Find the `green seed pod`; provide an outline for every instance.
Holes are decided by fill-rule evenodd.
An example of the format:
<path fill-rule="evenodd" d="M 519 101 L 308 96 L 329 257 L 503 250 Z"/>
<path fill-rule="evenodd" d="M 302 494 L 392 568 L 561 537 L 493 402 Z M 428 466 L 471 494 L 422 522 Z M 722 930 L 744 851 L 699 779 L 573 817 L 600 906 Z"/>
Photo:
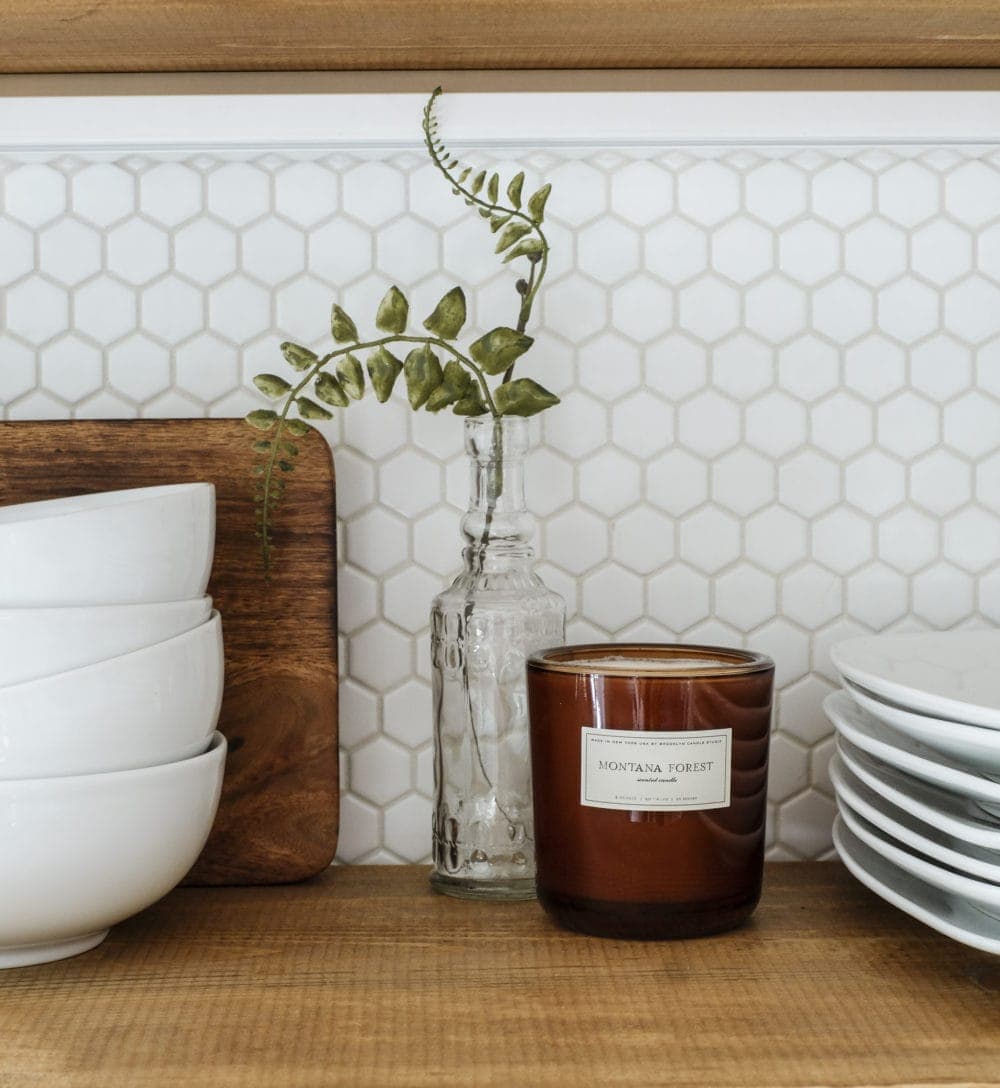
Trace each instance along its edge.
<path fill-rule="evenodd" d="M 368 373 L 377 399 L 381 404 L 387 401 L 392 392 L 395 382 L 403 368 L 403 364 L 383 346 L 377 349 L 369 358 L 367 362 Z"/>
<path fill-rule="evenodd" d="M 318 360 L 318 356 L 310 350 L 293 342 L 287 341 L 279 345 L 286 361 L 297 371 L 303 371 L 314 365 Z"/>
<path fill-rule="evenodd" d="M 407 356 L 404 368 L 408 398 L 411 406 L 415 411 L 423 406 L 431 394 L 443 382 L 443 370 L 437 357 L 425 344 L 412 350 Z"/>
<path fill-rule="evenodd" d="M 349 353 L 339 359 L 336 365 L 337 376 L 346 393 L 353 399 L 358 400 L 362 398 L 364 391 L 364 371 L 358 359 L 352 354 Z"/>
<path fill-rule="evenodd" d="M 340 383 L 334 376 L 328 373 L 322 373 L 317 377 L 314 386 L 317 397 L 326 404 L 336 407 L 347 407 L 350 402 L 348 397 Z"/>

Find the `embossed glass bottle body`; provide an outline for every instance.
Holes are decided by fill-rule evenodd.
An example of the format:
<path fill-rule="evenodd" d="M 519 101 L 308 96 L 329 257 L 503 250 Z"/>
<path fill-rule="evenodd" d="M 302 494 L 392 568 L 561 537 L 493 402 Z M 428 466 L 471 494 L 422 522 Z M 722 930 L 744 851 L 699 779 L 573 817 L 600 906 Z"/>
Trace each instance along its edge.
<path fill-rule="evenodd" d="M 525 660 L 533 651 L 564 642 L 565 608 L 562 598 L 548 589 L 532 571 L 531 520 L 525 508 L 523 470 L 528 444 L 528 420 L 515 417 L 466 419 L 466 449 L 470 459 L 470 505 L 462 521 L 464 571 L 434 601 L 431 617 L 435 759 L 432 885 L 441 892 L 465 898 L 522 899 L 534 897 L 534 849 Z"/>

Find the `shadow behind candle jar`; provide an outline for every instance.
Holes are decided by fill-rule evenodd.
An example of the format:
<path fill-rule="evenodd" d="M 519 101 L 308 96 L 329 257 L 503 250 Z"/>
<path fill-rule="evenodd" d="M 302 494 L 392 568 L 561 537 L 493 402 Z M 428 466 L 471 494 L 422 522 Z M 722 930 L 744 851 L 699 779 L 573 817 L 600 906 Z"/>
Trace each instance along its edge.
<path fill-rule="evenodd" d="M 535 655 L 528 664 L 538 895 L 543 907 L 562 926 L 600 936 L 651 939 L 701 936 L 733 928 L 749 918 L 760 897 L 765 831 L 768 755 L 774 666 L 767 656 L 711 647 L 625 644 L 565 647 Z M 596 771 L 599 754 L 606 755 L 601 767 L 621 768 L 635 779 L 635 759 L 647 758 L 644 768 L 660 767 L 660 780 L 674 785 L 637 787 L 652 792 L 627 808 L 591 782 L 586 788 L 599 796 L 583 803 L 581 780 Z M 697 761 L 700 750 L 714 758 L 708 774 L 685 776 L 683 772 L 709 766 Z M 594 741 L 603 744 L 596 755 L 585 750 Z M 713 761 L 721 752 L 729 765 L 723 768 Z M 657 781 L 655 773 L 637 781 Z"/>

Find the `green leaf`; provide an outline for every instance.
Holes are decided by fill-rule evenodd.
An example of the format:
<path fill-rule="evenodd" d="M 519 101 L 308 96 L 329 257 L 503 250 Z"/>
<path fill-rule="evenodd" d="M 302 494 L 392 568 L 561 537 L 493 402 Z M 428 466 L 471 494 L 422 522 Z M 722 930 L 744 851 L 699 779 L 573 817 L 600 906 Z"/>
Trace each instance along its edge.
<path fill-rule="evenodd" d="M 309 434 L 312 429 L 308 424 L 301 420 L 297 419 L 287 419 L 285 425 L 285 430 L 294 437 L 302 438 Z"/>
<path fill-rule="evenodd" d="M 253 379 L 254 385 L 267 396 L 273 399 L 279 398 L 291 390 L 290 383 L 278 376 L 271 374 L 258 374 Z"/>
<path fill-rule="evenodd" d="M 472 357 L 488 375 L 501 374 L 534 344 L 533 338 L 508 327 L 497 327 L 472 344 L 469 350 Z"/>
<path fill-rule="evenodd" d="M 486 177 L 486 170 L 479 172 L 472 181 L 470 188 L 473 194 L 478 194 L 482 187 Z"/>
<path fill-rule="evenodd" d="M 253 449 L 256 451 L 261 453 L 270 451 L 272 447 L 272 442 L 268 440 L 262 440 L 253 442 Z"/>
<path fill-rule="evenodd" d="M 408 316 L 409 306 L 408 302 L 403 294 L 396 286 L 391 286 L 379 305 L 375 321 L 377 327 L 381 330 L 394 334 L 402 334 L 405 330 Z"/>
<path fill-rule="evenodd" d="M 520 241 L 512 248 L 508 252 L 504 258 L 504 264 L 522 256 L 526 256 L 533 259 L 541 255 L 544 249 L 544 245 L 539 238 L 533 236 L 524 238 Z"/>
<path fill-rule="evenodd" d="M 428 346 L 421 345 L 410 352 L 407 356 L 404 367 L 408 398 L 412 409 L 417 410 L 423 406 L 431 394 L 443 382 L 443 372 L 438 358 Z"/>
<path fill-rule="evenodd" d="M 295 457 L 300 453 L 299 448 L 294 443 L 286 441 L 282 441 L 281 446 L 290 456 Z"/>
<path fill-rule="evenodd" d="M 381 404 L 387 401 L 392 392 L 395 382 L 403 368 L 403 363 L 383 346 L 377 349 L 369 358 L 367 362 L 368 373 L 377 399 Z"/>
<path fill-rule="evenodd" d="M 433 413 L 437 412 L 468 395 L 475 381 L 465 368 L 455 360 L 450 360 L 444 367 L 442 383 L 431 393 L 425 404 L 426 410 Z"/>
<path fill-rule="evenodd" d="M 494 214 L 490 220 L 490 226 L 491 232 L 495 233 L 509 222 L 512 214 L 509 213 L 501 215 Z"/>
<path fill-rule="evenodd" d="M 551 191 L 551 184 L 545 184 L 530 197 L 527 206 L 529 215 L 537 225 L 543 221 L 545 206 Z"/>
<path fill-rule="evenodd" d="M 282 459 L 277 462 L 279 468 L 282 472 L 291 473 L 294 469 L 294 465 L 288 461 Z"/>
<path fill-rule="evenodd" d="M 279 346 L 286 361 L 297 371 L 304 371 L 318 362 L 318 356 L 310 350 L 293 342 L 286 341 Z"/>
<path fill-rule="evenodd" d="M 331 332 L 334 340 L 340 343 L 352 341 L 357 342 L 359 338 L 355 323 L 350 317 L 338 304 L 334 304 L 331 313 Z"/>
<path fill-rule="evenodd" d="M 523 378 L 499 385 L 494 392 L 494 400 L 497 408 L 501 415 L 532 416 L 558 403 L 559 398 L 531 379 Z"/>
<path fill-rule="evenodd" d="M 362 398 L 364 391 L 364 373 L 360 362 L 353 354 L 348 353 L 339 358 L 336 366 L 337 376 L 346 393 L 353 399 L 358 400 Z"/>
<path fill-rule="evenodd" d="M 308 398 L 300 396 L 295 402 L 301 417 L 308 420 L 331 420 L 333 417 L 332 413 L 318 404 Z"/>
<path fill-rule="evenodd" d="M 455 415 L 466 416 L 478 416 L 486 413 L 488 409 L 482 395 L 479 385 L 475 384 L 470 388 L 469 392 L 454 404 L 452 410 Z"/>
<path fill-rule="evenodd" d="M 245 420 L 250 426 L 259 431 L 269 431 L 279 419 L 278 415 L 275 411 L 268 409 L 257 409 L 250 412 L 246 415 Z"/>
<path fill-rule="evenodd" d="M 506 249 L 522 238 L 533 230 L 532 226 L 522 220 L 518 220 L 508 225 L 499 236 L 494 252 L 499 253 Z"/>
<path fill-rule="evenodd" d="M 499 194 L 499 175 L 495 173 L 490 176 L 487 188 L 487 196 L 490 203 L 496 204 Z"/>
<path fill-rule="evenodd" d="M 519 172 L 510 182 L 507 188 L 507 195 L 514 208 L 520 209 L 522 198 L 522 189 L 525 178 L 524 172 Z"/>
<path fill-rule="evenodd" d="M 424 327 L 433 334 L 445 340 L 453 339 L 458 336 L 466 320 L 467 313 L 465 296 L 461 288 L 456 286 L 445 294 L 438 303 L 431 315 L 423 323 Z"/>
<path fill-rule="evenodd" d="M 336 407 L 347 407 L 350 402 L 346 393 L 338 380 L 331 374 L 324 372 L 317 377 L 314 386 L 317 397 L 326 404 Z"/>
<path fill-rule="evenodd" d="M 472 172 L 472 167 L 465 167 L 460 175 L 458 179 L 460 183 L 464 183 L 469 176 Z"/>

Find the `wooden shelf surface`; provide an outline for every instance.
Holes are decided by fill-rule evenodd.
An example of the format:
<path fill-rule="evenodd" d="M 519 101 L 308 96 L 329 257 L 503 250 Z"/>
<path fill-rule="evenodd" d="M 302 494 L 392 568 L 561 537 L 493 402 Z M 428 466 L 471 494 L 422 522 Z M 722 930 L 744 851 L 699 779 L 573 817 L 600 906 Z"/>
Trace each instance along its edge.
<path fill-rule="evenodd" d="M 700 941 L 648 944 L 587 938 L 555 929 L 535 903 L 499 905 L 454 901 L 429 892 L 426 869 L 416 867 L 349 867 L 332 869 L 306 884 L 267 888 L 181 888 L 138 917 L 117 927 L 99 949 L 62 963 L 0 972 L 0 1084 L 115 1088 L 175 1085 L 191 1088 L 459 1086 L 463 1088 L 554 1086 L 734 1086 L 986 1085 L 1000 1082 L 1000 961 L 940 937 L 874 898 L 834 862 L 769 865 L 764 901 L 748 928 Z"/>
<path fill-rule="evenodd" d="M 155 0 L 4 0 L 0 72 L 95 72 L 661 68 L 869 67 L 992 67 L 1000 65 L 1000 14 L 995 0 L 698 0 L 510 0 L 500 5 L 488 0 L 318 0 Z"/>

